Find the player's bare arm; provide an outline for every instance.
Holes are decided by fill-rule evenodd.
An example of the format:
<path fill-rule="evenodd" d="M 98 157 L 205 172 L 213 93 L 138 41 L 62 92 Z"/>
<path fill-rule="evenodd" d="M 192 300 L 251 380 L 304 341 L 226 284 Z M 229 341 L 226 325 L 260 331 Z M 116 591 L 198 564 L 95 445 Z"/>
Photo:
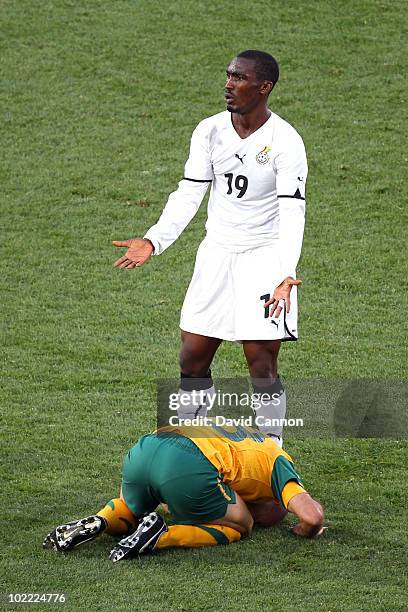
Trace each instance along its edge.
<path fill-rule="evenodd" d="M 124 241 L 113 241 L 112 244 L 118 247 L 127 247 L 127 252 L 115 262 L 114 266 L 123 269 L 133 269 L 141 266 L 148 261 L 153 253 L 154 249 L 152 242 L 147 239 L 134 238 Z"/>
<path fill-rule="evenodd" d="M 288 510 L 297 516 L 299 523 L 290 530 L 296 535 L 309 538 L 319 537 L 324 531 L 323 523 L 324 519 L 323 507 L 306 492 L 294 496 L 288 503 Z"/>
<path fill-rule="evenodd" d="M 285 304 L 286 313 L 290 313 L 290 295 L 292 287 L 300 285 L 303 282 L 299 279 L 295 279 L 292 277 L 286 277 L 275 289 L 271 298 L 264 304 L 264 308 L 270 307 L 269 314 L 271 318 L 274 314 L 276 319 L 279 317 Z"/>

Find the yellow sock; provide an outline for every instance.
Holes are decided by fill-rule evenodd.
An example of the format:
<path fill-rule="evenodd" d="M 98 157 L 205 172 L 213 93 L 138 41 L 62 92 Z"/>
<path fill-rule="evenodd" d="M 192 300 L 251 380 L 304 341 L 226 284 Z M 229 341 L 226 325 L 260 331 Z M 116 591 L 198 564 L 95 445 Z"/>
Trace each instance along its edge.
<path fill-rule="evenodd" d="M 138 522 L 134 515 L 127 506 L 124 500 L 119 497 L 108 502 L 104 508 L 97 513 L 97 515 L 103 517 L 107 522 L 108 526 L 105 532 L 111 535 L 125 535 L 135 530 L 138 524 Z"/>
<path fill-rule="evenodd" d="M 201 525 L 170 525 L 168 531 L 161 536 L 154 549 L 162 549 L 174 547 L 193 547 L 212 546 L 231 543 L 240 540 L 241 536 L 239 532 L 232 528 L 213 524 L 205 524 Z"/>

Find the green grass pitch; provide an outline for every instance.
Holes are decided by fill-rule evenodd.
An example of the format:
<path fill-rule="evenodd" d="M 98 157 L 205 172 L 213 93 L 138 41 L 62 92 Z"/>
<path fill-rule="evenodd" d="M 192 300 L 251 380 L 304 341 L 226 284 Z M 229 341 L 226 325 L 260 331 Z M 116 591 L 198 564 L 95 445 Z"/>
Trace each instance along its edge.
<path fill-rule="evenodd" d="M 406 610 L 406 565 L 407 441 L 291 437 L 287 444 L 307 487 L 326 507 L 328 531 L 319 542 L 299 541 L 288 534 L 288 522 L 272 530 L 256 530 L 249 540 L 229 547 L 166 553 L 115 566 L 106 559 L 110 544 L 107 537 L 66 557 L 41 550 L 42 537 L 55 524 L 93 512 L 118 492 L 122 455 L 139 435 L 155 427 L 155 377 L 177 377 L 179 341 L 178 314 L 192 270 L 195 251 L 204 233 L 205 205 L 175 246 L 138 271 L 120 272 L 111 267 L 117 255 L 109 241 L 139 235 L 154 222 L 182 173 L 192 129 L 204 117 L 222 110 L 225 68 L 230 58 L 247 47 L 269 50 L 281 61 L 281 79 L 270 100 L 271 108 L 294 125 L 305 139 L 309 161 L 307 226 L 301 263 L 300 342 L 282 348 L 281 373 L 289 379 L 406 378 L 406 322 L 407 302 L 404 215 L 407 152 L 401 137 L 406 125 L 403 22 L 407 11 L 403 1 L 366 0 L 278 2 L 135 1 L 1 0 L 1 206 L 2 383 L 1 476 L 1 592 L 67 592 L 66 610 L 215 610 L 341 611 Z M 216 377 L 247 374 L 240 347 L 229 344 L 222 347 L 213 366 Z"/>

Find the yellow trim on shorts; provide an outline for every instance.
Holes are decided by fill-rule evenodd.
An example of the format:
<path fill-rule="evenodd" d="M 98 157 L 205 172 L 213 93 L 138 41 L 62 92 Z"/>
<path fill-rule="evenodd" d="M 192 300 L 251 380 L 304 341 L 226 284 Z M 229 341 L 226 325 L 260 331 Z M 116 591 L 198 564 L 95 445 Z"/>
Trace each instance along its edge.
<path fill-rule="evenodd" d="M 283 489 L 281 494 L 282 498 L 285 507 L 286 509 L 291 499 L 300 493 L 306 493 L 305 489 L 295 481 L 291 481 L 287 482 Z"/>
<path fill-rule="evenodd" d="M 232 499 L 227 493 L 221 483 L 219 479 L 218 480 L 217 485 L 220 490 L 222 494 L 229 503 L 230 501 L 231 503 Z"/>

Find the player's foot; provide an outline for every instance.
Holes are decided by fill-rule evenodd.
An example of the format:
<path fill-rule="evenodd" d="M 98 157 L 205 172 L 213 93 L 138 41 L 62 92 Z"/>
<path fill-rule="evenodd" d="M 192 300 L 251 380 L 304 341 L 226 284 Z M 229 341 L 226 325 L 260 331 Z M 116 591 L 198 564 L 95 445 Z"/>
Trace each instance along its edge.
<path fill-rule="evenodd" d="M 111 550 L 109 559 L 115 562 L 125 559 L 129 559 L 138 555 L 151 552 L 154 548 L 161 535 L 168 530 L 167 526 L 161 516 L 154 511 L 146 516 L 141 520 L 137 529 L 130 535 L 120 540 L 116 546 Z"/>
<path fill-rule="evenodd" d="M 53 549 L 60 552 L 64 552 L 70 550 L 95 538 L 108 526 L 104 518 L 99 516 L 91 516 L 79 520 L 75 520 L 57 527 L 47 535 L 43 542 L 43 547 Z"/>

